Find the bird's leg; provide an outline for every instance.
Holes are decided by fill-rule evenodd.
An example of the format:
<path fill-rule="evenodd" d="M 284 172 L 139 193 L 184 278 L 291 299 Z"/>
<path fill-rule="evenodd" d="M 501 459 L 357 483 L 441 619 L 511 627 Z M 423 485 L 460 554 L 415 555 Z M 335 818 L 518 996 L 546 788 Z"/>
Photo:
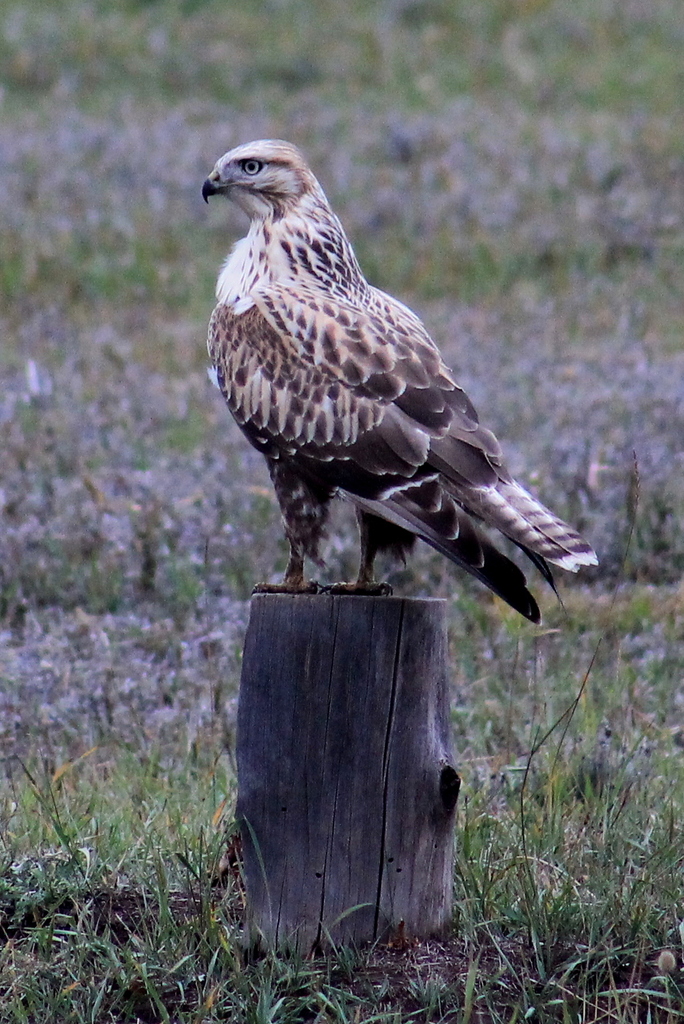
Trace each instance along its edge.
<path fill-rule="evenodd" d="M 290 540 L 290 555 L 283 580 L 281 584 L 259 583 L 254 588 L 252 593 L 267 593 L 306 594 L 319 593 L 320 587 L 316 582 L 306 580 L 304 576 L 304 555 Z"/>
<path fill-rule="evenodd" d="M 380 583 L 375 580 L 374 563 L 378 548 L 376 524 L 382 521 L 357 510 L 357 519 L 359 528 L 361 549 L 359 570 L 357 579 L 355 583 L 343 583 L 335 584 L 326 589 L 328 593 L 373 596 L 386 596 L 391 595 L 392 591 L 391 585 L 385 582 Z"/>
<path fill-rule="evenodd" d="M 282 584 L 259 583 L 254 589 L 254 593 L 318 593 L 321 589 L 316 582 L 304 579 L 305 555 L 320 565 L 319 546 L 325 535 L 325 530 L 332 493 L 330 488 L 302 476 L 284 461 L 272 459 L 267 461 L 270 473 L 280 507 L 285 534 L 289 544 L 290 556 Z"/>

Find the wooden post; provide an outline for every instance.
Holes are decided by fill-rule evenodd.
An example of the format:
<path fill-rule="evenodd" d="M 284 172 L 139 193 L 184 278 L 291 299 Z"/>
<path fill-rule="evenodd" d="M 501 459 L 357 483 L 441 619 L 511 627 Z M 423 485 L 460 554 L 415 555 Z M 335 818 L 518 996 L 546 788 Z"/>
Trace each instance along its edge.
<path fill-rule="evenodd" d="M 450 923 L 453 876 L 453 827 L 459 782 L 451 753 L 444 601 L 379 597 L 263 594 L 253 597 L 244 651 L 237 728 L 238 801 L 237 814 L 242 836 L 250 938 L 270 946 L 289 946 L 306 953 L 330 942 L 358 944 L 395 934 L 412 938 L 442 934 Z"/>

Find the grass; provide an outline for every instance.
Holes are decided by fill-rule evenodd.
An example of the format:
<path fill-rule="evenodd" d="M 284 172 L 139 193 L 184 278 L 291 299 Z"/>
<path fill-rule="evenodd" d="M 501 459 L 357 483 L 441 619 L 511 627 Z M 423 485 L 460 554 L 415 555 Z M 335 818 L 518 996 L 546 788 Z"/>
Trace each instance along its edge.
<path fill-rule="evenodd" d="M 226 667 L 225 630 L 209 633 L 207 617 L 191 626 L 74 613 L 68 618 L 69 646 L 61 661 L 56 650 L 57 627 L 17 647 L 69 675 L 69 694 L 58 684 L 18 679 L 22 720 L 38 722 L 47 692 L 63 693 L 49 705 L 53 717 L 24 737 L 28 748 L 7 760 L 3 800 L 0 923 L 5 939 L 0 974 L 4 997 L 0 1020 L 291 1020 L 372 1021 L 467 1019 L 509 1020 L 528 1015 L 547 1021 L 577 1019 L 680 1019 L 683 881 L 681 732 L 676 681 L 682 672 L 681 625 L 684 606 L 679 589 L 632 586 L 613 603 L 587 589 L 570 592 L 566 614 L 546 601 L 546 627 L 535 635 L 491 601 L 461 597 L 453 611 L 454 729 L 465 796 L 459 812 L 454 935 L 447 943 L 425 943 L 407 952 L 381 947 L 306 961 L 272 955 L 250 959 L 241 946 L 242 894 L 231 871 L 219 882 L 218 866 L 230 836 L 235 780 L 228 753 L 237 666 Z M 137 674 L 135 692 L 122 685 L 131 669 Z M 31 613 L 23 630 L 35 630 L 40 613 Z"/>
<path fill-rule="evenodd" d="M 682 414 L 682 140 L 677 98 L 682 93 L 684 18 L 679 0 L 559 0 L 351 3 L 260 2 L 23 0 L 0 14 L 1 123 L 0 398 L 0 1022 L 361 1022 L 668 1021 L 683 1019 L 684 793 L 681 711 L 684 658 Z M 390 574 L 397 592 L 447 596 L 452 650 L 454 736 L 463 783 L 459 812 L 454 930 L 447 940 L 409 948 L 340 949 L 321 959 L 248 955 L 240 941 L 244 905 L 238 878 L 225 865 L 233 831 L 235 710 L 241 646 L 252 584 L 282 573 L 286 556 L 266 468 L 242 441 L 206 376 L 204 341 L 217 267 L 244 224 L 224 206 L 205 210 L 198 189 L 216 158 L 234 143 L 266 135 L 289 137 L 304 148 L 348 229 L 368 277 L 418 308 L 489 425 L 500 435 L 513 471 L 589 536 L 601 555 L 601 569 L 561 583 L 562 606 L 543 594 L 544 627 L 536 631 L 426 551 Z M 350 513 L 343 508 L 331 530 L 324 581 L 349 577 L 357 555 Z"/>
<path fill-rule="evenodd" d="M 570 638 L 547 634 L 534 640 L 479 610 L 480 624 L 497 651 L 489 666 L 495 672 L 515 664 L 509 648 L 517 646 L 519 671 L 497 687 L 481 675 L 468 705 L 458 699 L 455 725 L 467 795 L 460 811 L 454 937 L 449 943 L 425 943 L 408 953 L 381 947 L 306 961 L 272 955 L 253 960 L 241 948 L 242 894 L 232 873 L 219 885 L 219 865 L 229 830 L 235 776 L 219 745 L 195 741 L 180 755 L 187 733 L 174 742 L 92 747 L 74 760 L 38 765 L 13 760 L 2 809 L 3 845 L 0 920 L 6 942 L 0 969 L 4 998 L 0 1019 L 15 1020 L 461 1020 L 474 1013 L 487 1020 L 537 1019 L 630 1019 L 648 1011 L 655 1020 L 680 1020 L 682 989 L 678 966 L 671 970 L 667 950 L 680 962 L 682 939 L 682 771 L 677 736 L 655 710 L 663 705 L 653 687 L 632 685 L 621 695 L 609 660 L 575 693 L 578 680 L 554 671 L 554 693 L 546 697 L 547 670 L 534 692 L 526 661 L 561 643 L 564 662 L 571 660 Z M 634 614 L 647 630 L 652 621 L 623 602 L 621 615 Z M 459 618 L 473 630 L 476 624 L 466 603 Z M 485 651 L 484 635 L 478 635 L 472 650 Z"/>

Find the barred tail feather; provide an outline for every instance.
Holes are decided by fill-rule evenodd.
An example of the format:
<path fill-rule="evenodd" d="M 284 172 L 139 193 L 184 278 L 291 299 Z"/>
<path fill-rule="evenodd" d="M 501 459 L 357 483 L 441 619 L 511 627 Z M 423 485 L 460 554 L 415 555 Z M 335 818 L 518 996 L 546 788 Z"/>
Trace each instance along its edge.
<path fill-rule="evenodd" d="M 521 547 L 564 569 L 575 572 L 582 566 L 596 565 L 598 560 L 594 550 L 572 528 L 556 516 L 521 486 L 514 481 L 510 483 L 501 483 L 498 488 L 487 489 L 480 504 L 473 503 L 469 507 L 489 525 L 495 527 Z"/>

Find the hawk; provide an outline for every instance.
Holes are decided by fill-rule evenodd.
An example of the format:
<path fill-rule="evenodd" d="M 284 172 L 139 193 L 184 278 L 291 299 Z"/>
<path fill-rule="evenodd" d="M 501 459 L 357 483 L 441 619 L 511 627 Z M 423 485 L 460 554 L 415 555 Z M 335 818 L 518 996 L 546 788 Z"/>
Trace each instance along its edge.
<path fill-rule="evenodd" d="M 374 580 L 374 559 L 381 549 L 404 559 L 417 536 L 467 571 L 533 623 L 540 620 L 539 608 L 519 567 L 494 546 L 476 523 L 497 529 L 524 551 L 552 586 L 549 562 L 572 571 L 598 562 L 590 546 L 511 477 L 494 434 L 479 423 L 478 415 L 418 317 L 407 306 L 367 283 L 341 224 L 299 150 L 283 140 L 261 140 L 238 146 L 221 157 L 204 183 L 202 198 L 224 194 L 250 217 L 249 233 L 233 247 L 218 277 L 216 305 L 209 326 L 208 345 L 217 380 L 231 412 L 245 436 L 266 458 L 291 552 L 282 585 L 259 584 L 260 591 L 311 592 L 318 588 L 304 577 L 305 556 L 318 562 L 331 499 L 343 495 L 355 505 L 360 529 L 361 555 L 358 581 L 330 588 L 341 593 L 388 593 L 390 588 Z"/>

